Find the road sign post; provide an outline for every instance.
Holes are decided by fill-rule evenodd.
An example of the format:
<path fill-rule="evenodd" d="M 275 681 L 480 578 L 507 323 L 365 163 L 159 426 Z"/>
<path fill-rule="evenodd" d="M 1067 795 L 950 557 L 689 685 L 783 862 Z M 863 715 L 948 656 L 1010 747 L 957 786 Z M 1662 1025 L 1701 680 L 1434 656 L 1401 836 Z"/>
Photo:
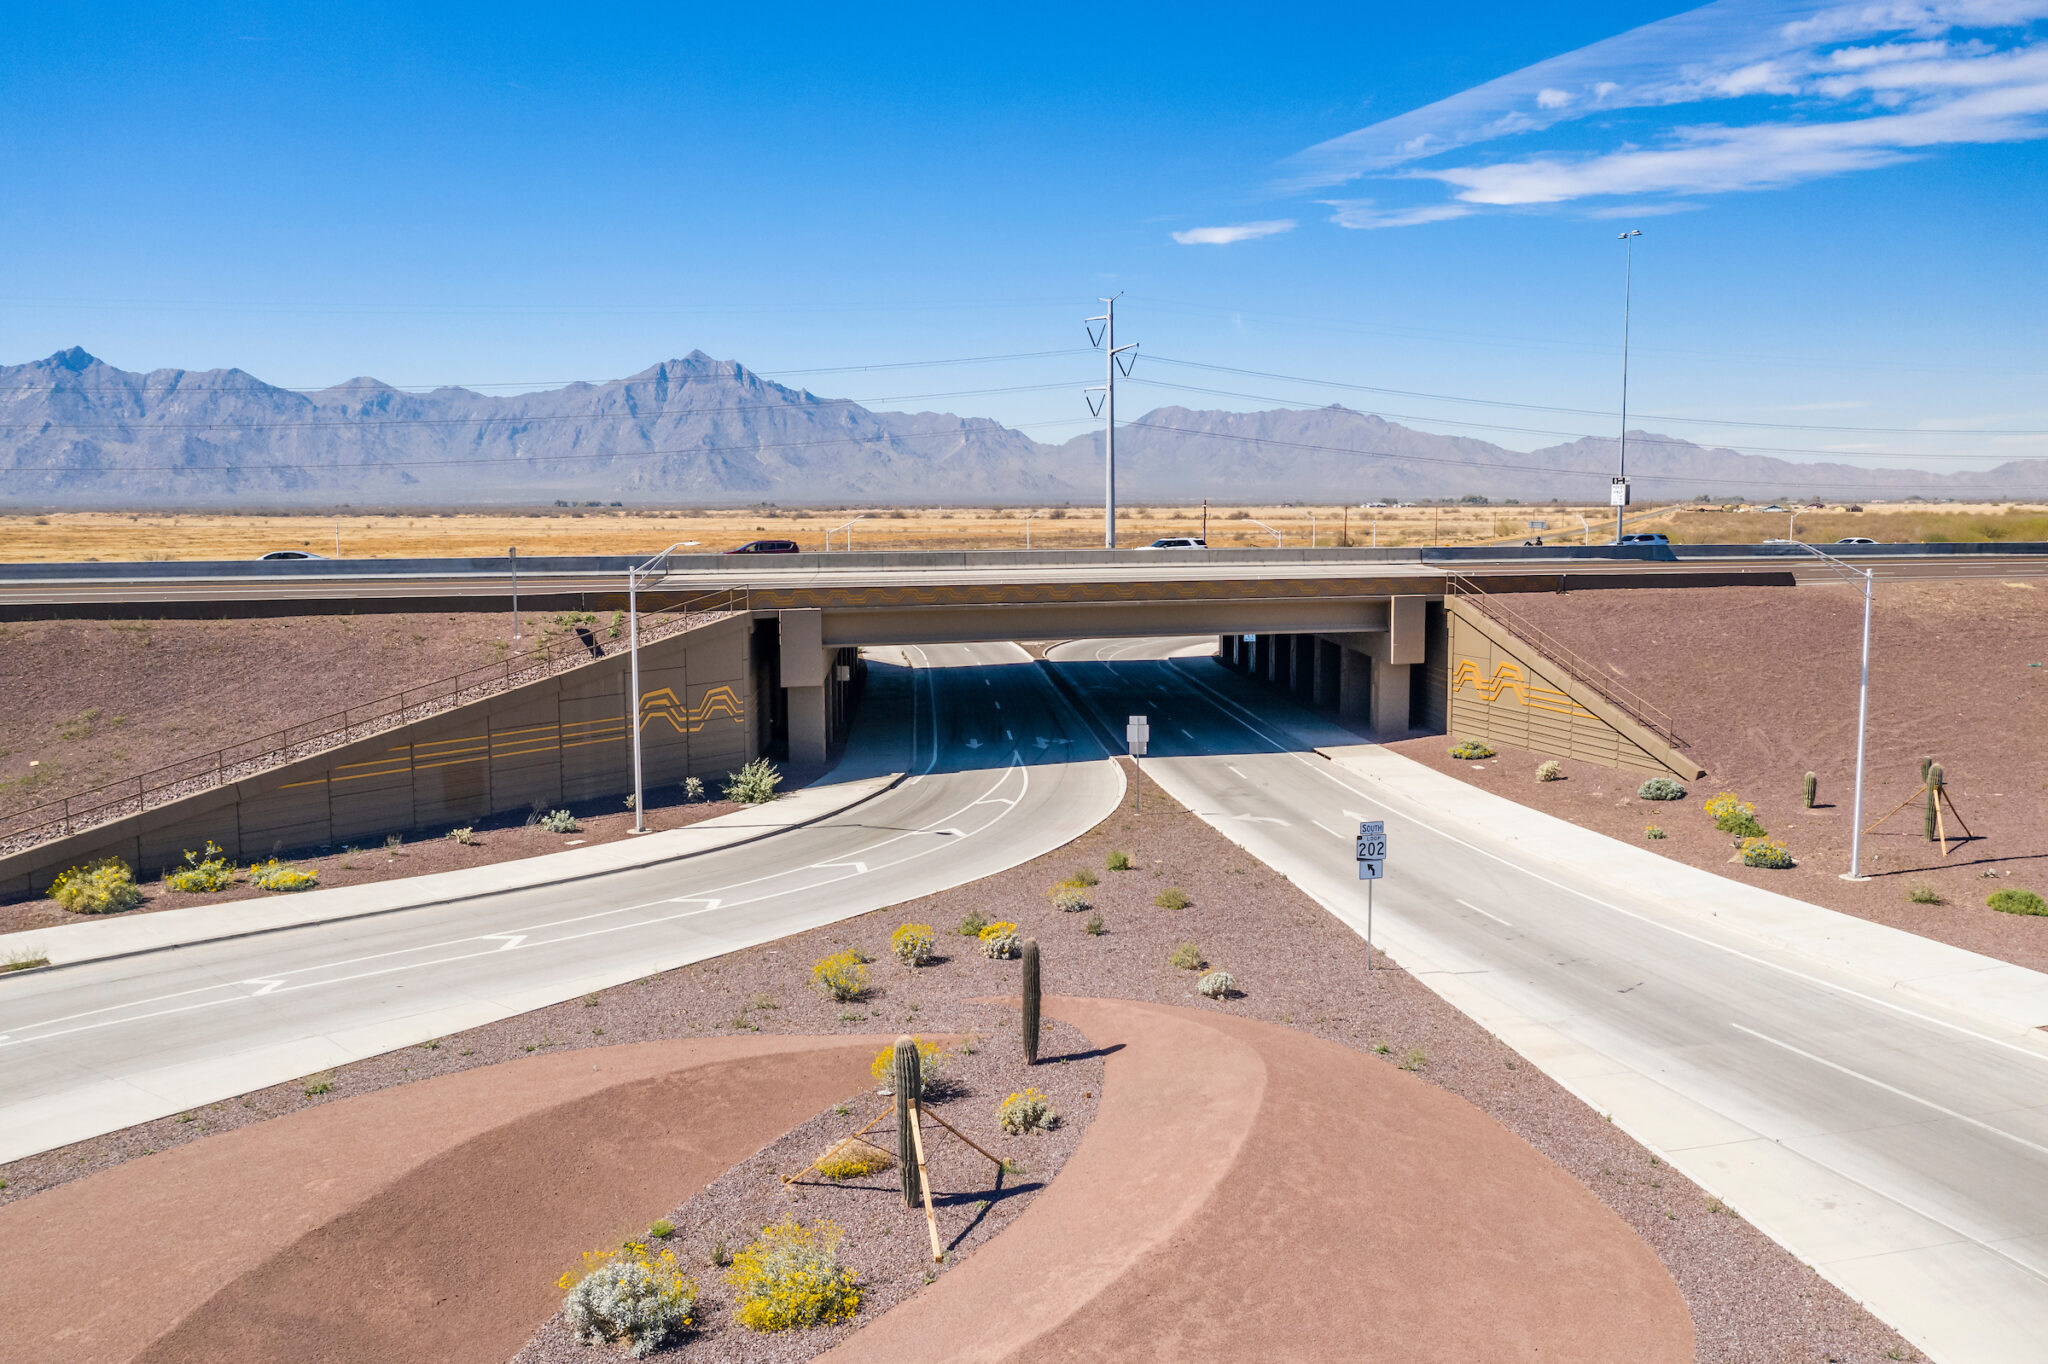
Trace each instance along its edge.
<path fill-rule="evenodd" d="M 1356 843 L 1356 857 L 1360 879 L 1367 884 L 1367 920 L 1366 939 L 1368 950 L 1368 972 L 1373 971 L 1373 883 L 1383 877 L 1387 848 L 1384 821 L 1360 821 Z"/>
<path fill-rule="evenodd" d="M 1134 812 L 1141 812 L 1142 758 L 1145 754 L 1149 739 L 1149 717 L 1142 715 L 1129 716 L 1126 734 L 1127 744 L 1134 760 L 1135 778 L 1133 785 L 1134 799 Z"/>

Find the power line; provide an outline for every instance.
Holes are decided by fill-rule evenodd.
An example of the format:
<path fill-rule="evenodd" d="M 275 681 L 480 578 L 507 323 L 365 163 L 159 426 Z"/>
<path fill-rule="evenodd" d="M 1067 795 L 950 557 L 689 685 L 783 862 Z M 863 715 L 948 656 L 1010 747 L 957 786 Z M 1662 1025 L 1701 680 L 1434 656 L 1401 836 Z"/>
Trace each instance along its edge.
<path fill-rule="evenodd" d="M 1882 451 L 1839 452 L 1802 447 L 1774 447 L 1745 443 L 1736 453 L 1756 452 L 1817 456 L 1834 460 L 1880 458 L 1917 460 L 1962 459 L 2019 462 L 2048 457 L 2021 452 L 2001 454 Z M 1474 429 L 1554 436 L 1575 440 L 1613 441 L 1612 435 L 1469 421 L 1426 414 L 1410 414 L 1387 411 L 1360 413 L 1348 408 L 1338 409 L 1351 414 Z M 1295 410 L 1315 411 L 1326 410 L 1322 405 L 1270 395 L 1246 393 L 1135 377 L 1130 381 L 1158 388 L 1286 405 Z M 1632 444 L 1707 450 L 1711 448 L 1687 439 L 1660 437 L 1637 431 L 1630 434 Z"/>
<path fill-rule="evenodd" d="M 1148 360 L 1169 365 L 1384 395 L 1599 418 L 1616 418 L 1616 411 L 1537 404 L 1397 389 L 1219 365 L 1148 354 Z M 1763 422 L 1724 418 L 1637 413 L 1638 420 L 1764 429 L 1875 434 L 1986 436 L 1995 435 L 2048 435 L 2048 429 L 1891 427 Z"/>
<path fill-rule="evenodd" d="M 1608 478 L 1604 470 L 1574 468 L 1500 461 L 1471 460 L 1334 446 L 1173 426 L 1139 419 L 1125 426 L 1172 432 L 1176 434 L 1312 451 L 1466 468 L 1489 468 L 1567 477 Z M 1636 475 L 1644 480 L 1735 487 L 1783 488 L 1793 486 L 1814 489 L 1868 488 L 1873 485 L 1827 484 L 1789 477 L 1775 482 L 1670 474 Z M 1949 486 L 1928 484 L 1887 489 L 1892 492 L 1930 490 L 1953 492 Z"/>

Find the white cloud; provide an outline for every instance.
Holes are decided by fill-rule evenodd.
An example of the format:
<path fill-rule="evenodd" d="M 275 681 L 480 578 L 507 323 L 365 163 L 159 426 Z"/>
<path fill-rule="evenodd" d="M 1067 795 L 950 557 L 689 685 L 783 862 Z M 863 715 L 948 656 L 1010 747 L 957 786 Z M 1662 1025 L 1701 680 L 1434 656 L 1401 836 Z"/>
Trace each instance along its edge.
<path fill-rule="evenodd" d="M 1186 245 L 1226 245 L 1281 234 L 1291 230 L 1297 225 L 1294 219 L 1282 219 L 1223 226 L 1205 227 L 1173 232 L 1170 236 L 1178 243 Z"/>
<path fill-rule="evenodd" d="M 1407 209 L 1383 210 L 1376 207 L 1371 199 L 1356 200 L 1327 200 L 1322 202 L 1335 209 L 1330 221 L 1346 228 L 1364 230 L 1421 225 L 1468 216 L 1475 211 L 1470 205 L 1458 203 L 1442 203 Z"/>
<path fill-rule="evenodd" d="M 1609 196 L 1701 195 L 1762 189 L 1915 159 L 1939 147 L 2048 138 L 2048 0 L 1875 0 L 1871 3 L 1818 3 L 1814 0 L 1721 0 L 1621 34 L 1308 149 L 1286 163 L 1295 193 L 1364 178 L 1442 183 L 1454 194 L 1451 203 L 1382 207 L 1371 199 L 1331 200 L 1340 223 L 1357 228 L 1439 222 L 1478 209 L 1560 204 Z M 1606 151 L 1523 146 L 1520 157 L 1485 156 L 1475 149 L 1503 142 L 1532 143 L 1554 128 L 1598 115 L 1575 141 L 1609 141 Z M 1690 105 L 1696 115 L 1676 124 L 1663 111 Z"/>

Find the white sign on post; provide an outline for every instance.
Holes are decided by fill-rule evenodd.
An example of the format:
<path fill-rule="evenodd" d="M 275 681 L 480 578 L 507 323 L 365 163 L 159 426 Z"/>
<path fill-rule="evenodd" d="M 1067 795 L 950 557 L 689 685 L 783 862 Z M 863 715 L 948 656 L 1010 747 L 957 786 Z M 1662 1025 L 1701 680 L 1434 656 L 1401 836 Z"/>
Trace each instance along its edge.
<path fill-rule="evenodd" d="M 1141 715 L 1130 716 L 1127 726 L 1127 743 L 1133 756 L 1144 756 L 1149 739 L 1149 717 Z"/>
<path fill-rule="evenodd" d="M 1356 858 L 1359 868 L 1359 879 L 1364 880 L 1382 879 L 1386 854 L 1386 841 L 1383 821 L 1360 821 L 1356 844 Z"/>
<path fill-rule="evenodd" d="M 1610 505 L 1616 507 L 1625 507 L 1630 505 L 1629 484 L 1627 478 L 1615 477 L 1610 480 Z"/>

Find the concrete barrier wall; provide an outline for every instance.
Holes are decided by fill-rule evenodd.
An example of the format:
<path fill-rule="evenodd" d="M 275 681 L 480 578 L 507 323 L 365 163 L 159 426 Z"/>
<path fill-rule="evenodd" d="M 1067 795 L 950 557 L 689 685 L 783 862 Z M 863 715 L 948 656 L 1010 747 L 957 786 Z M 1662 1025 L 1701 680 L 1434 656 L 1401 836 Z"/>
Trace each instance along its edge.
<path fill-rule="evenodd" d="M 388 832 L 459 824 L 494 814 L 628 793 L 632 788 L 627 656 L 622 650 L 582 667 L 217 788 L 0 859 L 0 896 L 40 892 L 64 868 L 109 854 L 123 857 L 145 877 L 159 874 L 210 839 L 244 862 L 291 851 L 381 839 Z M 652 789 L 696 775 L 710 785 L 757 754 L 751 621 L 736 615 L 642 648 L 640 714 L 646 787 Z"/>
<path fill-rule="evenodd" d="M 1702 774 L 1698 766 L 1499 623 L 1455 597 L 1445 602 L 1449 625 L 1448 732 L 1453 739 L 1477 739 L 1514 746 L 1548 757 L 1569 757 L 1650 775 L 1675 775 L 1690 781 Z"/>

